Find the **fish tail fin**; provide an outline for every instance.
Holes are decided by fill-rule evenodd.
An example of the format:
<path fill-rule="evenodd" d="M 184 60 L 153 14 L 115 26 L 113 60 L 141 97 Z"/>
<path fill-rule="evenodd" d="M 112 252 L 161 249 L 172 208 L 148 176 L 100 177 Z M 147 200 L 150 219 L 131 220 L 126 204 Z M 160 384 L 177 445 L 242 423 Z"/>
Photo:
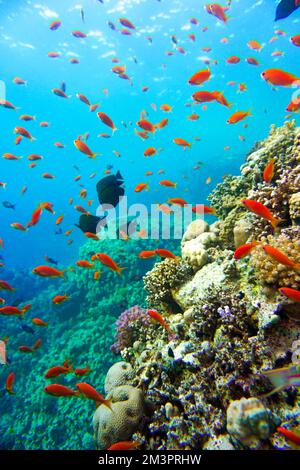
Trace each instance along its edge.
<path fill-rule="evenodd" d="M 275 230 L 280 223 L 285 222 L 285 219 L 277 218 L 273 218 L 271 222 L 271 224 L 274 230 Z"/>
<path fill-rule="evenodd" d="M 8 182 L 6 182 L 2 184 L 3 189 L 6 189 L 7 183 Z"/>
<path fill-rule="evenodd" d="M 111 398 L 107 400 L 104 400 L 103 405 L 107 407 L 110 411 L 114 411 L 112 409 L 112 398 Z"/>
<path fill-rule="evenodd" d="M 250 113 L 252 113 L 252 108 L 253 110 L 252 106 L 247 112 L 247 116 L 254 116 Z"/>
<path fill-rule="evenodd" d="M 32 137 L 31 136 L 30 141 L 34 141 L 38 139 L 34 137 Z"/>
<path fill-rule="evenodd" d="M 117 270 L 116 271 L 119 276 L 121 276 L 123 270 L 127 269 L 127 267 L 117 267 Z"/>
<path fill-rule="evenodd" d="M 102 155 L 99 153 L 93 153 L 91 156 L 92 159 L 95 159 L 96 157 Z"/>
<path fill-rule="evenodd" d="M 260 395 L 260 398 L 265 398 L 270 396 L 284 389 L 285 387 L 286 386 L 283 385 L 279 386 L 275 388 L 270 392 L 266 394 Z"/>

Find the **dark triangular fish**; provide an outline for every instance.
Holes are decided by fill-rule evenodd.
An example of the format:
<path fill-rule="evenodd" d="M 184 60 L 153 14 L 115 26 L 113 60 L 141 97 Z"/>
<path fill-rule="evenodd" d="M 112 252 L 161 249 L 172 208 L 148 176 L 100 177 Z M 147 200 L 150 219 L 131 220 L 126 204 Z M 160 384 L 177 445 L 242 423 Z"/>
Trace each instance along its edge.
<path fill-rule="evenodd" d="M 125 192 L 123 185 L 124 181 L 119 171 L 118 171 L 116 175 L 110 175 L 101 179 L 97 184 L 96 188 L 97 190 L 99 202 L 101 205 L 108 204 L 114 207 L 118 205 L 120 197 L 124 196 Z"/>
<path fill-rule="evenodd" d="M 97 228 L 98 224 L 103 218 L 91 215 L 82 214 L 79 219 L 79 223 L 74 225 L 81 229 L 84 233 L 88 232 L 96 234 L 97 232 Z"/>
<path fill-rule="evenodd" d="M 297 6 L 296 4 L 296 0 L 281 0 L 276 9 L 275 21 L 286 18 L 292 14 L 300 5 L 300 2 Z"/>

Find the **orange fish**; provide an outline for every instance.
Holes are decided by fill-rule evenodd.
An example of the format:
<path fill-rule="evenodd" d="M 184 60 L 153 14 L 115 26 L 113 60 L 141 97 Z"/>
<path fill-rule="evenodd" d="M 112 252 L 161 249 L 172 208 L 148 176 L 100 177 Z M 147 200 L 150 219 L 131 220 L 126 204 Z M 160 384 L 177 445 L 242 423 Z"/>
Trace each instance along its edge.
<path fill-rule="evenodd" d="M 0 308 L 0 315 L 15 316 L 19 316 L 19 315 L 23 316 L 24 314 L 24 313 L 23 309 L 20 309 L 14 306 L 5 306 Z"/>
<path fill-rule="evenodd" d="M 63 220 L 64 216 L 62 215 L 58 217 L 55 222 L 56 225 L 60 225 Z"/>
<path fill-rule="evenodd" d="M 83 376 L 89 373 L 91 370 L 89 366 L 85 367 L 87 368 L 76 368 L 75 371 L 74 370 L 76 376 Z"/>
<path fill-rule="evenodd" d="M 172 111 L 172 107 L 170 105 L 166 104 L 162 104 L 160 107 L 161 110 L 165 112 L 170 112 Z"/>
<path fill-rule="evenodd" d="M 259 65 L 259 61 L 255 58 L 251 57 L 249 57 L 245 59 L 248 64 L 252 65 L 257 66 Z"/>
<path fill-rule="evenodd" d="M 300 263 L 296 262 L 291 259 L 286 255 L 277 249 L 272 246 L 268 245 L 265 245 L 262 247 L 265 252 L 276 261 L 279 263 L 298 271 L 299 269 L 300 271 Z"/>
<path fill-rule="evenodd" d="M 4 159 L 9 160 L 19 160 L 23 157 L 20 157 L 10 153 L 4 153 L 3 156 Z"/>
<path fill-rule="evenodd" d="M 283 70 L 273 68 L 275 69 L 269 69 L 264 71 L 261 75 L 262 77 L 266 82 L 276 86 L 282 86 L 287 87 L 291 86 L 296 82 L 300 80 L 299 78 L 292 74 Z"/>
<path fill-rule="evenodd" d="M 200 85 L 206 81 L 210 79 L 211 73 L 209 69 L 205 69 L 197 72 L 193 75 L 192 75 L 188 81 L 189 84 L 192 85 Z"/>
<path fill-rule="evenodd" d="M 65 301 L 70 299 L 70 297 L 66 294 L 62 295 L 57 295 L 52 299 L 52 303 L 56 305 L 58 305 Z"/>
<path fill-rule="evenodd" d="M 42 206 L 40 205 L 33 213 L 31 219 L 31 221 L 27 223 L 27 227 L 30 227 L 35 225 L 39 222 L 41 214 L 42 214 Z"/>
<path fill-rule="evenodd" d="M 255 241 L 250 242 L 252 243 L 245 244 L 237 248 L 234 253 L 234 258 L 237 260 L 241 259 L 248 256 L 254 248 L 258 246 L 259 244 L 259 242 Z"/>
<path fill-rule="evenodd" d="M 50 324 L 49 323 L 44 321 L 39 318 L 38 319 L 37 317 L 32 319 L 32 323 L 36 325 L 37 326 L 46 327 Z"/>
<path fill-rule="evenodd" d="M 99 279 L 101 275 L 101 271 L 95 271 L 93 276 L 94 280 L 98 280 Z"/>
<path fill-rule="evenodd" d="M 148 132 L 155 133 L 156 129 L 156 128 L 151 122 L 144 119 L 140 119 L 136 124 L 145 131 Z"/>
<path fill-rule="evenodd" d="M 13 222 L 15 223 L 10 224 L 11 227 L 17 230 L 23 231 L 27 231 L 28 229 L 29 228 L 25 227 L 21 224 L 17 222 Z"/>
<path fill-rule="evenodd" d="M 251 49 L 256 51 L 260 51 L 262 49 L 262 45 L 257 41 L 255 40 L 251 40 L 247 42 L 247 46 Z"/>
<path fill-rule="evenodd" d="M 177 187 L 177 183 L 175 183 L 169 180 L 162 180 L 158 183 L 162 186 L 164 186 L 170 188 L 175 188 Z"/>
<path fill-rule="evenodd" d="M 42 177 L 46 179 L 55 179 L 55 175 L 51 174 L 47 172 L 46 172 L 42 174 Z"/>
<path fill-rule="evenodd" d="M 296 302 L 300 302 L 300 291 L 290 288 L 279 288 L 278 291 L 283 295 Z"/>
<path fill-rule="evenodd" d="M 122 270 L 127 269 L 124 267 L 119 267 L 119 265 L 111 258 L 106 254 L 102 253 L 98 253 L 94 255 L 92 255 L 91 260 L 93 261 L 97 260 L 101 262 L 102 264 L 106 266 L 113 271 L 117 272 L 118 275 L 121 275 Z"/>
<path fill-rule="evenodd" d="M 167 118 L 163 118 L 165 119 L 162 119 L 159 123 L 155 124 L 155 128 L 160 129 L 164 128 L 168 123 L 168 119 Z"/>
<path fill-rule="evenodd" d="M 181 138 L 174 138 L 173 141 L 176 145 L 184 147 L 184 149 L 185 151 L 187 147 L 191 148 L 192 144 Z"/>
<path fill-rule="evenodd" d="M 263 173 L 263 178 L 266 183 L 270 183 L 272 181 L 274 174 L 274 167 L 275 159 L 272 158 L 266 166 Z"/>
<path fill-rule="evenodd" d="M 153 310 L 147 310 L 148 315 L 157 322 L 161 324 L 167 331 L 170 334 L 174 334 L 167 323 L 165 321 L 163 318 L 157 311 Z"/>
<path fill-rule="evenodd" d="M 12 395 L 16 393 L 13 391 L 13 387 L 15 379 L 15 376 L 13 372 L 12 373 L 11 371 L 6 380 L 6 391 L 10 394 Z"/>
<path fill-rule="evenodd" d="M 147 148 L 144 152 L 144 156 L 147 157 L 152 156 L 156 154 L 156 149 L 154 147 L 151 147 Z"/>
<path fill-rule="evenodd" d="M 270 222 L 274 229 L 275 229 L 280 222 L 282 222 L 282 219 L 276 218 L 274 216 L 268 208 L 261 203 L 258 202 L 253 200 L 249 200 L 245 199 L 246 200 L 242 200 L 242 202 L 247 208 L 249 210 L 259 216 Z"/>
<path fill-rule="evenodd" d="M 75 396 L 78 397 L 79 393 L 65 386 L 58 384 L 50 384 L 44 388 L 44 391 L 48 394 L 57 397 L 71 397 Z"/>
<path fill-rule="evenodd" d="M 216 216 L 217 216 L 215 209 L 205 205 L 198 204 L 198 205 L 192 207 L 192 212 L 198 214 L 212 214 Z"/>
<path fill-rule="evenodd" d="M 184 199 L 180 198 L 169 198 L 167 202 L 169 204 L 171 204 L 180 205 L 178 206 L 183 207 L 188 204 Z"/>
<path fill-rule="evenodd" d="M 97 407 L 103 404 L 105 406 L 109 409 L 112 410 L 111 405 L 111 401 L 106 399 L 100 394 L 90 385 L 87 383 L 81 382 L 83 383 L 77 383 L 76 386 L 79 391 L 81 395 L 85 396 L 87 398 L 95 401 Z"/>
<path fill-rule="evenodd" d="M 7 282 L 3 280 L 0 280 L 0 290 L 6 290 L 10 292 L 13 292 L 15 289 Z"/>
<path fill-rule="evenodd" d="M 170 251 L 165 249 L 155 249 L 155 254 L 161 257 L 162 258 L 168 258 L 177 260 L 179 258 Z"/>
<path fill-rule="evenodd" d="M 297 435 L 296 433 L 285 428 L 280 426 L 280 427 L 277 428 L 277 431 L 286 437 L 290 441 L 298 446 L 300 446 L 300 436 L 297 432 Z"/>
<path fill-rule="evenodd" d="M 49 277 L 51 278 L 64 277 L 65 270 L 62 271 L 55 268 L 48 266 L 43 265 L 35 267 L 32 271 L 33 273 L 38 275 L 42 277 Z"/>
<path fill-rule="evenodd" d="M 48 202 L 44 202 L 40 204 L 40 206 L 41 208 L 46 210 L 52 214 L 55 214 L 55 211 L 53 209 L 53 203 Z"/>
<path fill-rule="evenodd" d="M 171 209 L 168 205 L 164 204 L 157 204 L 158 209 L 164 214 L 168 214 L 168 215 L 174 212 L 173 209 Z"/>
<path fill-rule="evenodd" d="M 55 366 L 49 369 L 46 373 L 44 377 L 47 378 L 55 378 L 63 374 L 67 374 L 68 373 L 73 372 L 72 368 L 68 366 L 64 366 Z"/>
<path fill-rule="evenodd" d="M 117 129 L 114 124 L 110 117 L 104 113 L 102 112 L 98 112 L 97 115 L 101 121 L 113 130 L 114 133 Z"/>
<path fill-rule="evenodd" d="M 138 256 L 140 257 L 138 258 L 144 259 L 148 259 L 154 257 L 156 255 L 155 250 L 143 250 L 145 251 L 141 251 Z"/>
<path fill-rule="evenodd" d="M 138 193 L 144 190 L 149 187 L 149 184 L 147 183 L 140 183 L 135 187 L 134 191 Z"/>
<path fill-rule="evenodd" d="M 237 56 L 233 56 L 229 57 L 226 61 L 227 63 L 232 64 L 238 64 L 240 62 L 240 58 Z"/>
<path fill-rule="evenodd" d="M 139 442 L 135 441 L 121 441 L 112 445 L 108 448 L 107 449 L 108 451 L 121 450 L 121 451 L 128 450 L 132 450 L 139 446 Z"/>
<path fill-rule="evenodd" d="M 33 348 L 33 350 L 37 350 L 41 345 L 42 344 L 42 340 L 40 339 L 38 339 L 34 345 Z"/>
<path fill-rule="evenodd" d="M 16 77 L 13 79 L 13 83 L 19 85 L 27 85 L 27 82 L 23 79 L 20 77 Z"/>
<path fill-rule="evenodd" d="M 205 7 L 207 12 L 221 21 L 225 22 L 226 24 L 229 18 L 226 15 L 225 11 L 225 7 L 222 7 L 221 5 L 214 3 L 216 4 L 207 4 Z"/>
<path fill-rule="evenodd" d="M 84 268 L 88 268 L 90 269 L 94 267 L 94 264 L 93 264 L 88 261 L 84 260 L 78 260 L 76 263 L 77 266 Z"/>
<path fill-rule="evenodd" d="M 33 353 L 34 350 L 32 350 L 34 349 L 28 346 L 22 345 L 18 347 L 19 351 L 25 353 Z"/>
<path fill-rule="evenodd" d="M 227 121 L 227 124 L 235 124 L 245 119 L 247 116 L 251 116 L 251 110 L 247 110 L 249 111 L 237 111 L 232 114 Z"/>
<path fill-rule="evenodd" d="M 300 34 L 293 36 L 290 38 L 290 42 L 294 45 L 298 47 L 300 46 Z"/>
<path fill-rule="evenodd" d="M 32 141 L 35 140 L 36 140 L 25 128 L 17 126 L 17 127 L 14 128 L 14 133 L 17 134 L 21 135 L 23 137 L 27 138 Z"/>
<path fill-rule="evenodd" d="M 92 239 L 96 241 L 99 241 L 99 239 L 97 235 L 93 233 L 89 232 L 86 232 L 84 233 L 86 237 Z"/>
<path fill-rule="evenodd" d="M 88 156 L 90 158 L 94 158 L 100 154 L 98 153 L 93 153 L 89 147 L 83 142 L 81 140 L 77 139 L 78 140 L 74 140 L 74 144 L 77 149 L 81 152 Z"/>

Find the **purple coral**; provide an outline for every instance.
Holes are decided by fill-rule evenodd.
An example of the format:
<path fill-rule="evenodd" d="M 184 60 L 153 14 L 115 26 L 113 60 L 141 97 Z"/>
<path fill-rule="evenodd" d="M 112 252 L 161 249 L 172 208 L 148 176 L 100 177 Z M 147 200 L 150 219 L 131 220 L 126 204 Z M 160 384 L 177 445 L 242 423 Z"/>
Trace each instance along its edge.
<path fill-rule="evenodd" d="M 229 306 L 224 306 L 224 309 L 223 307 L 219 307 L 217 311 L 219 313 L 220 317 L 226 321 L 230 321 L 229 322 L 234 319 L 234 315 L 232 314 Z"/>
<path fill-rule="evenodd" d="M 121 313 L 121 314 L 116 323 L 117 330 L 116 341 L 111 347 L 111 350 L 116 353 L 119 353 L 125 348 L 132 346 L 135 339 L 135 331 L 141 326 L 146 326 L 150 325 L 150 318 L 147 312 L 148 310 L 136 305 Z"/>

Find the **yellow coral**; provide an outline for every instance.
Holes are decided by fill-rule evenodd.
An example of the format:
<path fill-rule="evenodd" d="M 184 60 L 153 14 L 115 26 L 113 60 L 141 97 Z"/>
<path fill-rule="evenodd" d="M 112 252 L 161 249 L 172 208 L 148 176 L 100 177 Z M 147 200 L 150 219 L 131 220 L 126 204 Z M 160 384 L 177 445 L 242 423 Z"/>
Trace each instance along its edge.
<path fill-rule="evenodd" d="M 267 284 L 276 287 L 283 286 L 295 288 L 295 289 L 300 288 L 300 272 L 294 270 L 284 265 L 279 263 L 268 255 L 264 251 L 261 247 L 259 247 L 252 253 L 251 263 L 255 270 L 256 277 L 263 284 Z M 269 235 L 261 240 L 262 243 L 270 245 L 282 252 L 293 260 L 300 263 L 300 227 L 295 227 L 291 229 L 286 229 L 278 236 Z"/>

